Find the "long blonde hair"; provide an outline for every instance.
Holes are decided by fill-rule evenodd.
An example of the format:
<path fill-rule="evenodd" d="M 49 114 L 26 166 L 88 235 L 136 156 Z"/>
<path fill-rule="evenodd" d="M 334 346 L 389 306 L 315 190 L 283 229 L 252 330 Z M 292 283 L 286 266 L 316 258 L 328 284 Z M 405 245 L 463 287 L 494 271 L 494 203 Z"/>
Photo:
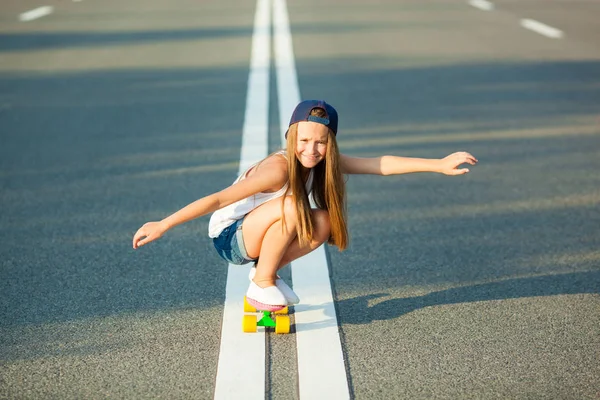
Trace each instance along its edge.
<path fill-rule="evenodd" d="M 328 211 L 330 223 L 330 235 L 328 243 L 336 246 L 343 251 L 348 245 L 348 234 L 346 220 L 345 193 L 345 182 L 341 171 L 340 156 L 335 135 L 329 129 L 325 159 L 314 167 L 312 192 L 316 207 Z M 290 126 L 287 136 L 287 161 L 289 177 L 289 187 L 292 192 L 292 199 L 295 206 L 298 219 L 296 231 L 300 246 L 307 246 L 313 238 L 314 227 L 310 214 L 311 207 L 302 174 L 302 166 L 296 155 L 298 123 Z M 316 108 L 311 111 L 311 115 L 322 117 L 326 116 L 324 110 Z"/>

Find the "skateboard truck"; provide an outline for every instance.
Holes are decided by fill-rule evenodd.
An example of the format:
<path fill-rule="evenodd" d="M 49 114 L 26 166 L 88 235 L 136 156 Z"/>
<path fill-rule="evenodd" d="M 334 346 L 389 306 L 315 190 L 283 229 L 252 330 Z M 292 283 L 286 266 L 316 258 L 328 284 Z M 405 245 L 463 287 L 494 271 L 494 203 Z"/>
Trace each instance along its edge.
<path fill-rule="evenodd" d="M 275 320 L 271 317 L 271 312 L 269 311 L 261 311 L 263 315 L 261 319 L 257 321 L 257 326 L 269 327 L 273 327 L 273 329 L 276 325 L 276 324 Z"/>

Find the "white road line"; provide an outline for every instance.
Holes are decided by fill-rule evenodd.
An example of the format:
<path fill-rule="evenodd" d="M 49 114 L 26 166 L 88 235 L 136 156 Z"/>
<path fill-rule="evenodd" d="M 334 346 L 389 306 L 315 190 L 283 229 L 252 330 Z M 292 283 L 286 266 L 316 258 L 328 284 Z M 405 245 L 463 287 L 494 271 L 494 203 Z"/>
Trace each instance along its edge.
<path fill-rule="evenodd" d="M 19 15 L 19 20 L 23 22 L 26 22 L 34 20 L 42 17 L 52 13 L 53 11 L 53 7 L 51 6 L 43 6 L 23 13 Z"/>
<path fill-rule="evenodd" d="M 254 334 L 242 333 L 243 297 L 248 286 L 248 276 L 249 268 L 229 264 L 228 270 L 220 348 L 214 399 L 225 400 L 242 398 L 253 399 L 265 399 L 265 341 L 264 330 Z M 269 69 L 270 51 L 270 0 L 258 0 L 255 14 L 251 61 L 248 85 L 239 174 L 253 163 L 267 156 L 268 132 Z"/>
<path fill-rule="evenodd" d="M 279 120 L 280 124 L 281 142 L 284 147 L 286 142 L 285 136 L 290 118 L 295 107 L 299 103 L 300 99 L 299 87 L 297 77 L 293 47 L 286 4 L 284 1 L 275 0 L 273 6 L 273 17 L 274 47 L 277 90 L 278 94 Z"/>
<path fill-rule="evenodd" d="M 494 8 L 494 4 L 488 1 L 484 0 L 471 0 L 467 3 L 472 6 L 485 11 L 492 11 Z"/>
<path fill-rule="evenodd" d="M 295 320 L 298 364 L 298 383 L 300 399 L 350 399 L 348 383 L 331 288 L 328 267 L 324 247 L 321 247 L 304 257 L 292 262 L 292 271 L 293 287 L 302 302 L 295 307 Z M 275 61 L 277 73 L 277 83 L 279 102 L 280 129 L 283 135 L 287 129 L 288 119 L 296 104 L 300 101 L 300 97 L 287 9 L 286 0 L 275 0 L 273 10 Z"/>
<path fill-rule="evenodd" d="M 521 19 L 521 25 L 527 29 L 531 30 L 535 32 L 543 35 L 547 37 L 556 39 L 561 38 L 564 36 L 562 31 L 547 25 L 535 20 L 529 19 Z"/>
<path fill-rule="evenodd" d="M 350 398 L 348 383 L 339 333 L 324 246 L 320 246 L 315 251 L 292 263 L 292 276 L 294 290 L 303 302 L 295 307 L 295 321 L 297 346 L 299 398 L 305 400 L 318 399 L 329 399 L 334 400 Z"/>

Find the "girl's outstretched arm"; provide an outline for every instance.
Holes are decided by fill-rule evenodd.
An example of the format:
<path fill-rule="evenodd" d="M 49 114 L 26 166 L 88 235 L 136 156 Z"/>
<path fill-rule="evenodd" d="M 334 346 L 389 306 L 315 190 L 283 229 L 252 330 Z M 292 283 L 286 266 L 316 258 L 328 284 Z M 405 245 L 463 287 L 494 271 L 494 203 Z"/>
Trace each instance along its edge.
<path fill-rule="evenodd" d="M 262 166 L 258 167 L 252 175 L 221 191 L 199 199 L 160 221 L 148 222 L 138 229 L 133 238 L 133 248 L 136 249 L 163 236 L 169 229 L 199 217 L 213 212 L 259 192 L 272 191 L 278 191 L 288 180 L 286 164 L 279 162 L 265 162 Z"/>
<path fill-rule="evenodd" d="M 433 172 L 442 173 L 448 175 L 459 175 L 469 173 L 469 168 L 458 168 L 464 164 L 476 165 L 477 159 L 469 153 L 465 152 L 457 152 L 441 159 L 429 159 L 393 156 L 385 156 L 370 158 L 366 158 L 352 157 L 341 154 L 341 160 L 342 172 L 348 174 L 362 174 L 391 175 L 412 173 L 419 172 Z"/>

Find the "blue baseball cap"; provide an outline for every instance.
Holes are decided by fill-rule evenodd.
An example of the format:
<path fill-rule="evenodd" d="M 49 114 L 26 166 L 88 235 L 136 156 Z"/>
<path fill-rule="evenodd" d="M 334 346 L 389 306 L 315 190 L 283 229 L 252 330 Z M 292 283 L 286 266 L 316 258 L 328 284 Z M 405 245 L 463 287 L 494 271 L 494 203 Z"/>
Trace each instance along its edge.
<path fill-rule="evenodd" d="M 334 107 L 322 100 L 304 100 L 296 106 L 290 120 L 288 127 L 296 123 L 303 121 L 310 121 L 322 124 L 326 126 L 337 136 L 338 120 L 338 114 Z M 325 111 L 325 117 L 320 117 L 309 115 L 314 108 L 319 108 Z M 287 139 L 287 131 L 285 136 Z"/>

